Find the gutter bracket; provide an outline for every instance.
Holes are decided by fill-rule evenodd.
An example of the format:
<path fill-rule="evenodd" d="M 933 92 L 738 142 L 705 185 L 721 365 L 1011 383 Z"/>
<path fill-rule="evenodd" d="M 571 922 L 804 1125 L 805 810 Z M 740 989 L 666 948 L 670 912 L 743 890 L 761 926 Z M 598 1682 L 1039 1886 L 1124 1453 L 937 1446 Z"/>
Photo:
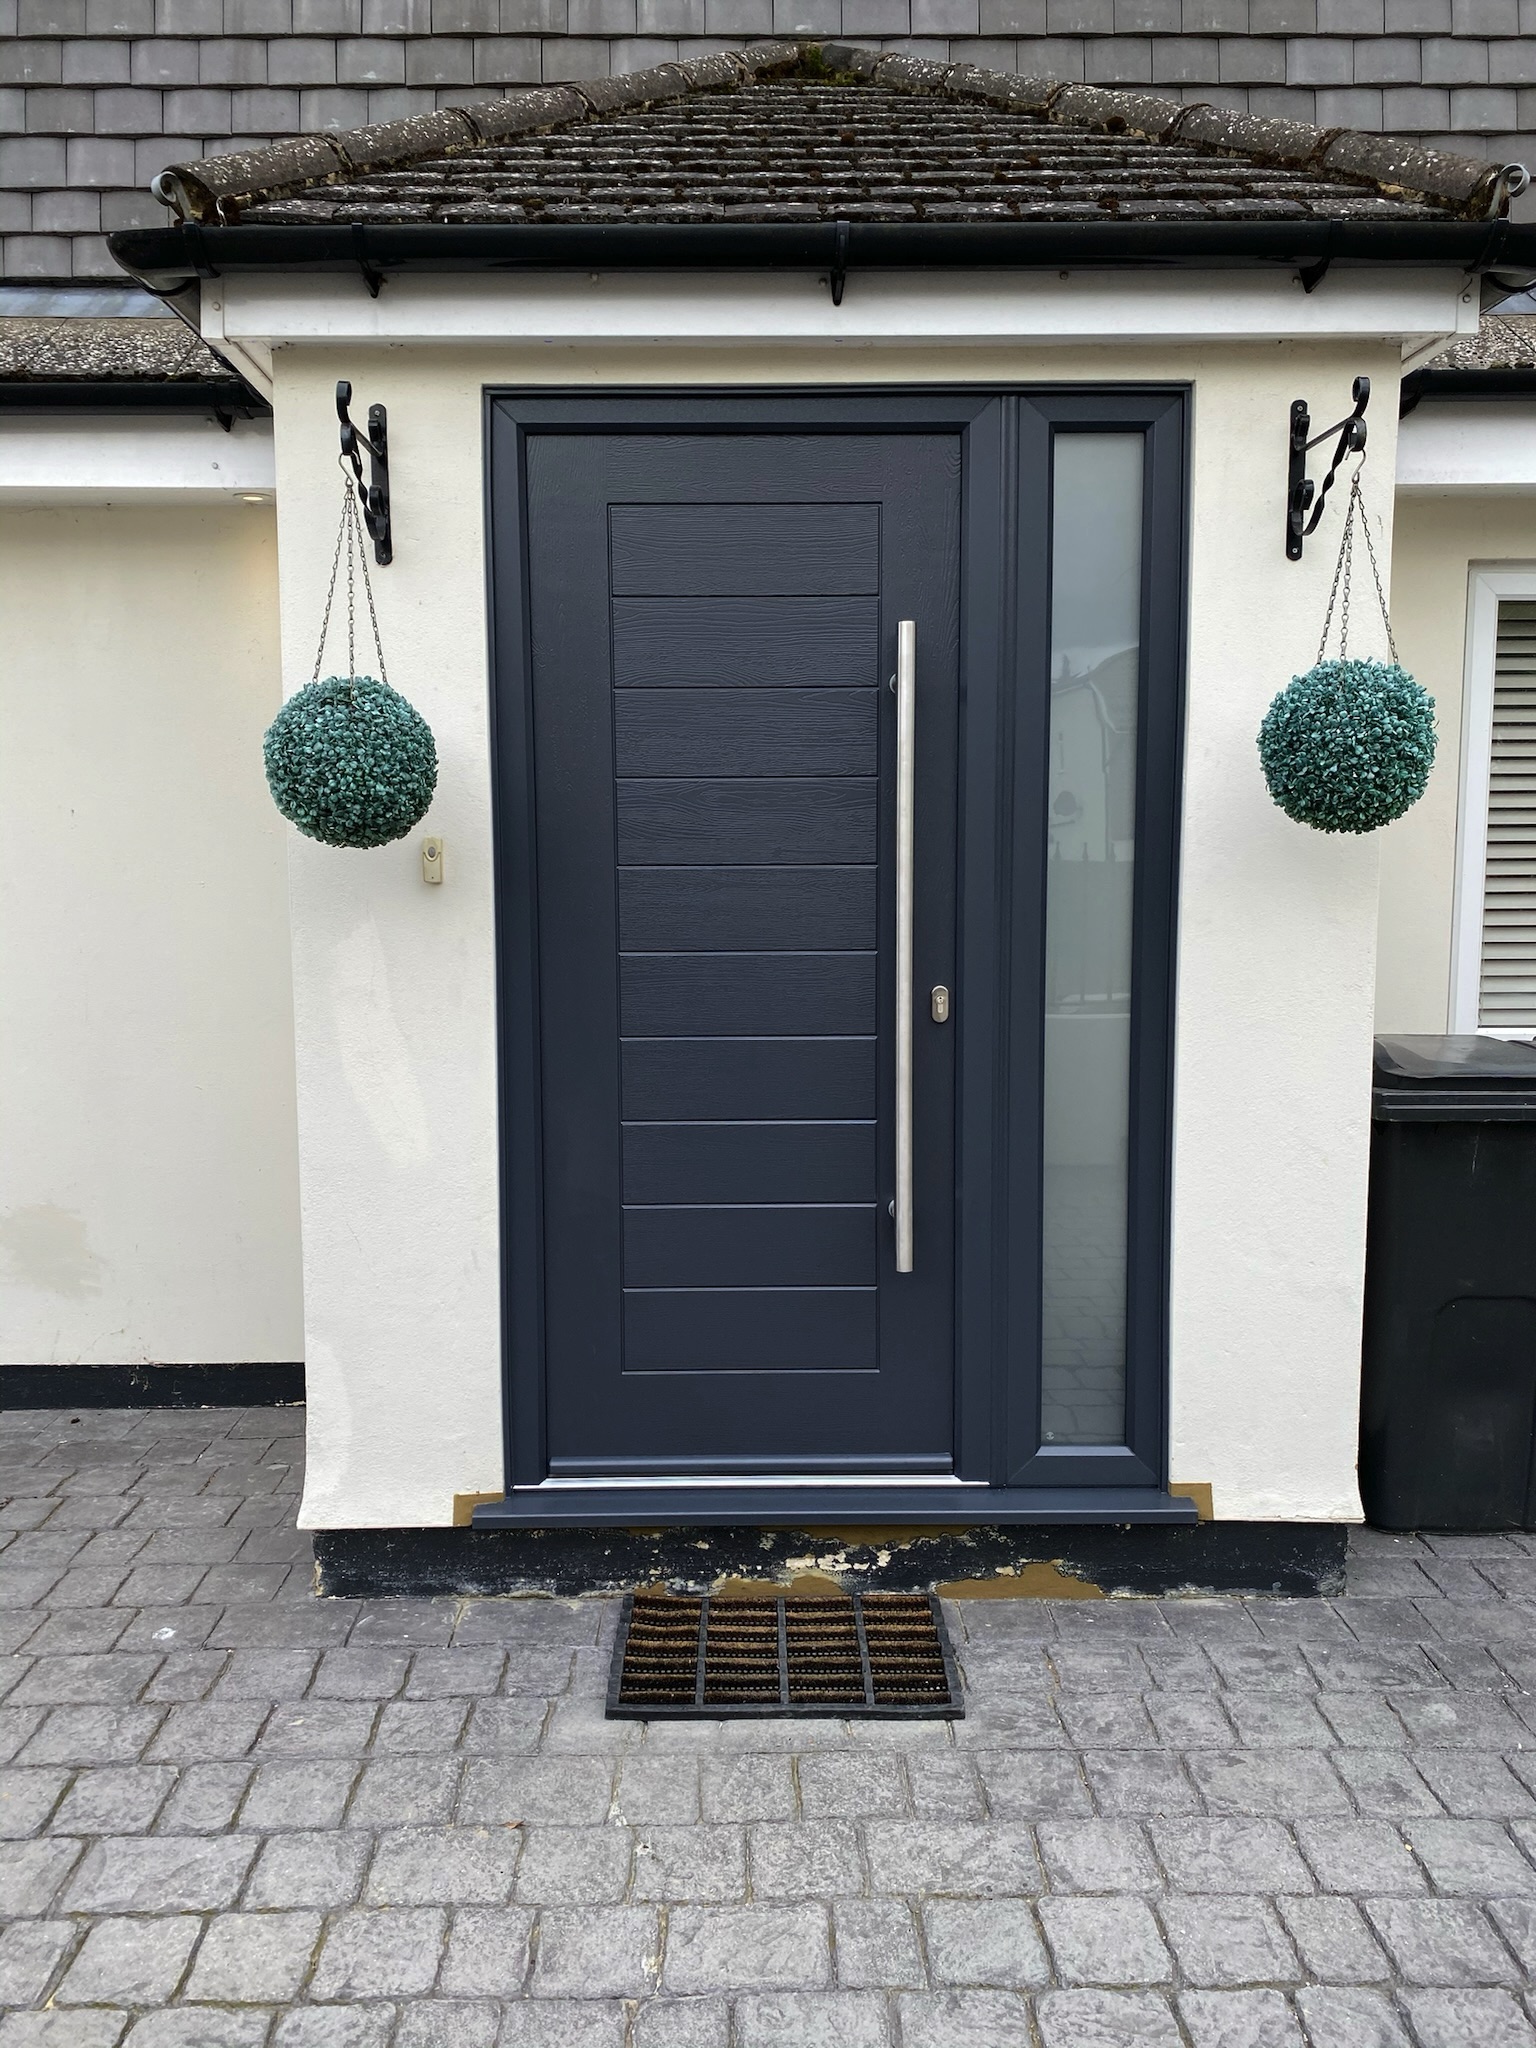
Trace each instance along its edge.
<path fill-rule="evenodd" d="M 351 383 L 341 379 L 336 385 L 336 408 L 340 426 L 341 461 L 350 464 L 365 526 L 374 543 L 375 560 L 379 566 L 388 566 L 392 560 L 392 535 L 386 407 L 375 404 L 368 409 L 368 435 L 362 434 L 350 418 Z M 366 449 L 370 457 L 370 481 L 364 486 L 360 448 Z"/>
<path fill-rule="evenodd" d="M 1364 417 L 1371 389 L 1369 376 L 1355 377 L 1352 389 L 1354 408 L 1350 416 L 1310 438 L 1311 416 L 1306 400 L 1294 400 L 1290 410 L 1285 552 L 1289 561 L 1301 560 L 1305 538 L 1315 531 L 1340 463 L 1348 453 L 1364 451 L 1368 432 Z M 1339 437 L 1320 490 L 1306 474 L 1307 452 L 1335 434 Z"/>
<path fill-rule="evenodd" d="M 1311 295 L 1326 278 L 1333 260 L 1330 252 L 1314 263 L 1299 267 L 1297 274 L 1305 293 Z"/>
<path fill-rule="evenodd" d="M 363 224 L 355 223 L 351 229 L 357 267 L 368 289 L 371 298 L 377 300 L 386 277 L 367 259 L 366 230 Z"/>
<path fill-rule="evenodd" d="M 832 305 L 838 308 L 842 304 L 846 282 L 848 252 L 850 237 L 850 224 L 845 220 L 839 219 L 834 224 L 834 246 L 829 278 Z"/>

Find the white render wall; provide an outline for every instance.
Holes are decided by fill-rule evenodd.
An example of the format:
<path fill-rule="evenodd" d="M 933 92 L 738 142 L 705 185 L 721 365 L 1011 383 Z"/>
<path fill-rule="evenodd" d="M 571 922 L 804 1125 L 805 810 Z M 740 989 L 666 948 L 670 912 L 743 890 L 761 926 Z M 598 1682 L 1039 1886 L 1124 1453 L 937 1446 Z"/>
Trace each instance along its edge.
<path fill-rule="evenodd" d="M 168 505 L 132 499 L 112 507 L 0 509 L 0 807 L 7 848 L 0 880 L 0 1082 L 0 1360 L 10 1363 L 206 1363 L 292 1361 L 303 1357 L 289 949 L 280 826 L 265 792 L 259 741 L 279 702 L 275 526 L 271 504 Z"/>
<path fill-rule="evenodd" d="M 301 1521 L 311 1527 L 447 1524 L 457 1495 L 499 1493 L 502 1481 L 496 1072 L 482 426 L 484 385 L 1035 381 L 1062 375 L 1063 355 L 1049 348 L 818 350 L 372 346 L 280 346 L 274 350 L 285 682 L 307 681 L 337 513 L 333 395 L 337 375 L 354 380 L 355 406 L 389 405 L 396 559 L 376 580 L 391 677 L 434 727 L 443 769 L 437 799 L 418 835 L 380 853 L 352 854 L 289 840 L 306 1273 L 310 1466 Z M 1305 392 L 1323 420 L 1347 412 L 1350 377 L 1368 371 L 1379 395 L 1372 451 L 1377 475 L 1391 475 L 1397 348 L 1356 337 L 1346 342 L 1072 350 L 1074 378 L 1194 381 L 1194 517 L 1178 1031 L 1172 1337 L 1172 1479 L 1211 1482 L 1220 1518 L 1358 1518 L 1355 1464 L 1378 862 L 1377 843 L 1320 836 L 1288 822 L 1267 798 L 1254 749 L 1257 726 L 1274 692 L 1311 661 L 1333 564 L 1324 539 L 1291 566 L 1282 547 L 1283 443 L 1290 399 Z M 420 882 L 419 837 L 444 834 L 448 878 L 440 890 Z"/>

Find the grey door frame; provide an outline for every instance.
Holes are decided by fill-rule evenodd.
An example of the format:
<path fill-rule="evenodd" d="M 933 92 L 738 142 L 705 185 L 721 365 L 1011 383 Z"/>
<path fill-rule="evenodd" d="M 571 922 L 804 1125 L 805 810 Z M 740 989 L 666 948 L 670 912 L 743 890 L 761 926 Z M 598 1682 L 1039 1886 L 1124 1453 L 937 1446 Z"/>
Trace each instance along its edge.
<path fill-rule="evenodd" d="M 1167 1289 L 1178 829 L 1182 763 L 1190 392 L 1182 385 L 608 390 L 599 393 L 487 389 L 485 426 L 501 1122 L 504 1358 L 507 1500 L 477 1509 L 475 1523 L 793 1520 L 816 1514 L 934 1520 L 1192 1520 L 1194 1508 L 1167 1495 Z M 646 431 L 958 432 L 963 446 L 957 1030 L 959 1034 L 956 1195 L 956 1477 L 966 1484 L 928 1491 L 907 1483 L 805 1491 L 786 1487 L 562 1488 L 558 1502 L 539 1486 L 544 1477 L 540 1098 L 534 809 L 524 477 L 526 439 L 541 432 L 631 433 Z M 1097 430 L 1144 433 L 1143 621 L 1137 789 L 1126 1444 L 1104 1448 L 1040 1445 L 1040 1228 L 1045 844 L 1048 776 L 1050 455 L 1053 434 Z"/>

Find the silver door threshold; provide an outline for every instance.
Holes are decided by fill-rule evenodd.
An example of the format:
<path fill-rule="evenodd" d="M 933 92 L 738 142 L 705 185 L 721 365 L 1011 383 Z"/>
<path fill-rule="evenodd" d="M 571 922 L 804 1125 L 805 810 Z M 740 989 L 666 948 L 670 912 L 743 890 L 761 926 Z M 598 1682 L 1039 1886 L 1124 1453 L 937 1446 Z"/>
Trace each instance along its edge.
<path fill-rule="evenodd" d="M 1010 1523 L 1113 1524 L 1142 1523 L 1193 1525 L 1199 1520 L 1194 1502 L 1152 1486 L 1008 1488 L 950 1479 L 818 1480 L 548 1482 L 511 1489 L 502 1500 L 478 1505 L 472 1516 L 474 1528 L 585 1526 L 819 1526 L 844 1522 L 864 1526 L 885 1522 L 938 1526 L 981 1526 Z"/>

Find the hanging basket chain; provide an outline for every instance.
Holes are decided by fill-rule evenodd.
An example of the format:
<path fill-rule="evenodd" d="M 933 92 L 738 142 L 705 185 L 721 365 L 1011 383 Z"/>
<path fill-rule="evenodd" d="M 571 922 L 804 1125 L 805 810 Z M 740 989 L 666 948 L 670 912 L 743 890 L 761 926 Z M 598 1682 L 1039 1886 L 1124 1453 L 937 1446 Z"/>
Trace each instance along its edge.
<path fill-rule="evenodd" d="M 356 666 L 355 571 L 360 564 L 377 660 L 379 681 L 388 683 L 362 524 L 346 469 L 342 463 L 343 504 L 311 682 L 318 682 L 324 659 L 343 551 L 346 555 L 347 609 L 347 661 L 354 702 L 356 695 Z"/>
<path fill-rule="evenodd" d="M 1396 665 L 1398 657 L 1388 608 L 1363 498 L 1362 479 L 1363 453 L 1351 480 L 1340 547 L 1317 656 L 1318 664 L 1324 662 L 1336 606 L 1340 617 L 1340 659 L 1347 661 L 1355 527 L 1357 522 L 1363 538 L 1391 660 Z"/>

